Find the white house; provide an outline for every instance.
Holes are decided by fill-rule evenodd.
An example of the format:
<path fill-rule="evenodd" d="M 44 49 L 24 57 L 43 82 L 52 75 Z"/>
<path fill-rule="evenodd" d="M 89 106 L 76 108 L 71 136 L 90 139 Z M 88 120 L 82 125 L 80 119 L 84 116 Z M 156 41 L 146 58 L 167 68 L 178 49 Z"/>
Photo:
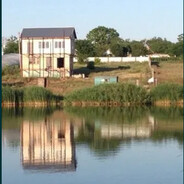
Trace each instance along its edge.
<path fill-rule="evenodd" d="M 67 77 L 71 76 L 73 69 L 73 60 L 75 49 L 74 43 L 76 38 L 76 34 L 75 30 L 72 26 L 71 28 L 24 28 L 20 36 L 20 52 L 21 56 L 20 61 L 20 67 L 22 70 L 23 77 Z"/>

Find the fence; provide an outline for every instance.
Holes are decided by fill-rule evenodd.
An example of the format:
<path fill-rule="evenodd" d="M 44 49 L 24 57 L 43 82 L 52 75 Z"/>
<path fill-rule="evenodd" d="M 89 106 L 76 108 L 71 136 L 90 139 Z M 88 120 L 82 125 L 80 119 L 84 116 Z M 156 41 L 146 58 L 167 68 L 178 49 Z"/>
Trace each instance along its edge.
<path fill-rule="evenodd" d="M 148 57 L 89 57 L 88 56 L 87 61 L 93 61 L 96 59 L 94 58 L 99 58 L 101 62 L 105 63 L 108 62 L 149 62 L 150 60 L 150 58 Z M 77 62 L 78 61 L 77 58 L 74 58 L 74 62 Z"/>

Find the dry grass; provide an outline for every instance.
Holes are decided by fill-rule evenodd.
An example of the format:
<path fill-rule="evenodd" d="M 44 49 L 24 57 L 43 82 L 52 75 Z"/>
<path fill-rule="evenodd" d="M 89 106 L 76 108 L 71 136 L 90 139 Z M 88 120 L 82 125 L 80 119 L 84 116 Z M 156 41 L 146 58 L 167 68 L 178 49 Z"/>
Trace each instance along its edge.
<path fill-rule="evenodd" d="M 166 83 L 164 82 L 177 83 L 183 85 L 183 62 L 181 61 L 179 62 L 161 62 L 159 63 L 159 67 L 154 66 L 155 72 L 155 78 L 157 78 L 159 84 L 160 83 Z"/>

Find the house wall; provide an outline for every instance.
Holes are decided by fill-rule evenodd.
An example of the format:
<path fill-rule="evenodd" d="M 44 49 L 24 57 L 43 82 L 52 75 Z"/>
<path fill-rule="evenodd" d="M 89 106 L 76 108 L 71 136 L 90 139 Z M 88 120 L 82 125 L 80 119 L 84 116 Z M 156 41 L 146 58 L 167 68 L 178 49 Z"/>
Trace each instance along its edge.
<path fill-rule="evenodd" d="M 67 38 L 65 39 L 28 39 L 23 39 L 22 42 L 22 54 L 28 54 L 28 48 L 27 46 L 29 42 L 32 43 L 33 43 L 33 53 L 36 54 L 42 54 L 40 53 L 48 54 L 53 53 L 57 54 L 61 53 L 74 54 L 74 49 L 71 48 L 74 48 L 74 40 L 72 39 Z M 49 42 L 49 48 L 39 48 L 39 42 Z M 56 42 L 60 42 L 65 43 L 65 47 L 63 48 L 55 48 L 55 44 Z"/>
<path fill-rule="evenodd" d="M 74 42 L 74 38 L 68 38 L 64 39 L 43 39 L 23 39 L 21 43 L 22 53 L 21 59 L 22 61 L 22 73 L 23 77 L 67 77 L 71 76 L 73 68 L 73 57 L 75 50 Z M 62 68 L 58 68 L 57 61 L 58 58 L 64 58 L 64 67 Z M 51 67 L 47 68 L 47 60 L 50 56 L 51 60 Z M 32 43 L 32 53 L 29 53 L 28 48 L 28 43 Z M 56 48 L 55 45 L 56 42 L 61 42 L 61 48 Z M 43 41 L 45 43 L 45 47 L 44 49 L 42 45 Z M 45 48 L 47 43 L 49 44 L 49 48 Z M 32 57 L 34 61 L 32 64 L 31 59 Z M 40 46 L 40 41 L 41 43 L 41 49 Z"/>
<path fill-rule="evenodd" d="M 72 57 L 68 55 L 66 55 L 64 56 L 63 54 L 59 55 L 52 55 L 51 57 L 52 59 L 51 64 L 52 62 L 52 69 L 48 70 L 47 69 L 47 63 L 46 58 L 49 57 L 50 57 L 50 54 L 46 54 L 43 56 L 44 55 L 38 56 L 40 55 L 35 55 L 35 57 L 40 57 L 40 61 L 39 64 L 29 64 L 29 57 L 25 55 L 22 56 L 22 60 L 23 60 L 22 64 L 23 72 L 23 77 L 68 77 L 71 75 L 73 67 Z M 59 58 L 60 57 L 64 57 L 64 68 L 57 68 L 57 58 Z"/>

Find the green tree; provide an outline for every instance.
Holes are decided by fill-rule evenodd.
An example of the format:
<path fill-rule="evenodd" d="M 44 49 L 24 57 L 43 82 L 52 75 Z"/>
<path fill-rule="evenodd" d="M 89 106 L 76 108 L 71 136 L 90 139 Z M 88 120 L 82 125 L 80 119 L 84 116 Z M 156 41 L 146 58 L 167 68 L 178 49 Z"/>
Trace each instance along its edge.
<path fill-rule="evenodd" d="M 147 41 L 147 43 L 152 51 L 155 53 L 171 54 L 172 54 L 171 49 L 173 45 L 173 43 L 169 41 L 168 41 L 165 39 L 163 39 L 159 37 L 155 37 Z"/>
<path fill-rule="evenodd" d="M 129 43 L 125 42 L 123 39 L 119 38 L 116 38 L 112 40 L 110 45 L 110 49 L 114 56 L 119 57 L 126 57 L 131 51 L 131 47 L 130 49 Z"/>
<path fill-rule="evenodd" d="M 4 54 L 13 53 L 18 53 L 19 51 L 18 45 L 18 41 L 17 37 L 13 36 L 11 36 L 7 41 L 6 45 L 4 49 Z"/>
<path fill-rule="evenodd" d="M 179 34 L 181 35 L 178 35 L 178 42 L 173 45 L 172 50 L 172 54 L 178 57 L 182 56 L 183 58 L 183 34 Z"/>
<path fill-rule="evenodd" d="M 112 44 L 110 47 L 111 51 L 112 52 L 114 56 L 119 57 L 126 57 L 127 56 L 128 48 L 127 48 L 121 44 L 117 43 L 114 43 L 116 44 Z"/>
<path fill-rule="evenodd" d="M 84 62 L 84 61 L 87 57 L 91 57 L 95 56 L 95 48 L 93 44 L 88 40 L 76 40 L 75 44 L 76 52 L 77 57 L 79 62 Z"/>
<path fill-rule="evenodd" d="M 146 48 L 142 42 L 137 41 L 133 41 L 129 43 L 131 48 L 130 50 L 133 57 L 134 56 L 144 56 L 148 54 L 148 52 Z"/>
<path fill-rule="evenodd" d="M 116 30 L 112 28 L 108 28 L 103 26 L 99 26 L 99 27 L 93 29 L 87 34 L 86 38 L 90 41 L 93 45 L 94 43 L 96 56 L 101 57 L 99 56 L 104 56 L 104 54 L 109 48 L 112 41 L 113 40 L 116 38 L 119 38 L 119 34 Z"/>
<path fill-rule="evenodd" d="M 114 29 L 113 28 L 109 28 L 102 26 L 98 26 L 100 27 L 95 28 L 88 33 L 87 35 L 87 39 L 91 41 L 92 43 L 102 45 L 110 44 L 112 39 L 119 37 L 119 33 Z"/>

